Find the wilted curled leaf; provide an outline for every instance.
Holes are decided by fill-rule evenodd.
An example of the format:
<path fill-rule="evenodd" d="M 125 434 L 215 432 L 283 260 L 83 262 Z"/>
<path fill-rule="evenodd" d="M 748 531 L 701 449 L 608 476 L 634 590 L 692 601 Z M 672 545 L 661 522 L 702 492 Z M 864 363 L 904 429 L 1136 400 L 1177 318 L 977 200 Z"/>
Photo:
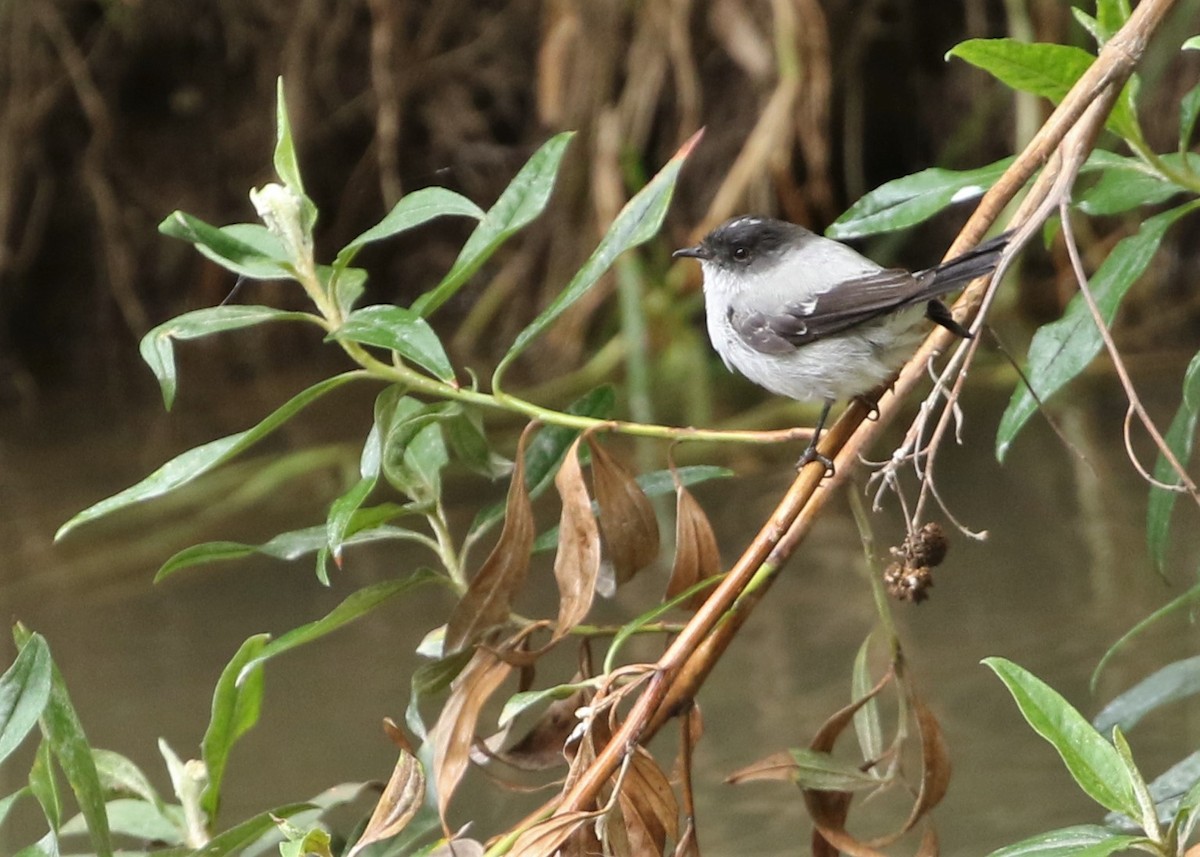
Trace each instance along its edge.
<path fill-rule="evenodd" d="M 555 477 L 555 485 L 561 499 L 562 509 L 554 571 L 560 594 L 559 612 L 553 639 L 560 639 L 585 618 L 593 602 L 600 568 L 600 536 L 587 491 L 578 457 L 580 439 L 576 438 Z"/>
<path fill-rule="evenodd" d="M 433 772 L 438 802 L 439 814 L 445 827 L 448 803 L 467 768 L 479 718 L 483 706 L 513 669 L 489 649 L 480 648 L 451 685 L 451 691 L 430 737 L 434 746 Z"/>
<path fill-rule="evenodd" d="M 525 446 L 537 423 L 530 423 L 522 434 L 518 447 L 506 503 L 505 521 L 499 540 L 469 585 L 468 589 L 454 609 L 448 621 L 443 651 L 449 654 L 475 642 L 481 635 L 509 618 L 512 600 L 523 584 L 527 574 L 535 532 L 535 526 L 530 499 L 525 483 Z"/>
<path fill-rule="evenodd" d="M 700 581 L 720 573 L 721 559 L 716 537 L 709 519 L 693 496 L 683 485 L 672 467 L 672 472 L 675 477 L 677 501 L 676 516 L 676 552 L 673 567 L 666 591 L 665 600 L 673 598 Z M 683 606 L 695 611 L 705 601 L 706 593 L 698 593 L 687 600 Z"/>
<path fill-rule="evenodd" d="M 402 750 L 391 777 L 371 816 L 363 833 L 352 849 L 348 852 L 347 857 L 354 857 L 362 850 L 372 844 L 394 836 L 404 829 L 423 804 L 425 793 L 425 774 L 419 762 L 409 751 Z"/>
<path fill-rule="evenodd" d="M 648 751 L 639 746 L 635 748 L 631 765 L 624 778 L 618 800 L 631 855 L 663 855 L 668 837 L 673 840 L 678 837 L 678 804 L 667 776 Z"/>
<path fill-rule="evenodd" d="M 659 554 L 659 536 L 657 522 L 652 505 L 632 475 L 604 450 L 601 444 L 588 434 L 587 438 L 591 453 L 594 490 L 600 511 L 600 527 L 614 572 L 616 586 L 628 582 L 639 571 L 654 561 Z"/>
<path fill-rule="evenodd" d="M 602 812 L 573 811 L 556 815 L 535 824 L 520 835 L 509 852 L 510 857 L 554 857 L 570 837 Z"/>

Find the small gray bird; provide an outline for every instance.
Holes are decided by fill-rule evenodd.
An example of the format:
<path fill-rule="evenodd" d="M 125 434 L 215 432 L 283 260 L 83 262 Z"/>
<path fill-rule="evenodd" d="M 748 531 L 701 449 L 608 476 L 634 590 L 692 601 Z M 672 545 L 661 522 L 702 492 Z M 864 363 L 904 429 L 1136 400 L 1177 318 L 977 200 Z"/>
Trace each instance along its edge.
<path fill-rule="evenodd" d="M 813 438 L 800 463 L 821 460 L 815 448 L 833 402 L 866 394 L 885 382 L 912 355 L 927 333 L 921 319 L 927 319 L 965 337 L 970 336 L 938 298 L 993 270 L 1009 238 L 1001 235 L 951 260 L 919 272 L 882 268 L 846 245 L 817 235 L 798 225 L 765 217 L 741 216 L 721 224 L 695 246 L 678 250 L 672 255 L 699 259 L 703 270 L 707 326 L 711 342 L 728 367 L 774 393 L 803 401 L 822 401 L 824 405 Z"/>

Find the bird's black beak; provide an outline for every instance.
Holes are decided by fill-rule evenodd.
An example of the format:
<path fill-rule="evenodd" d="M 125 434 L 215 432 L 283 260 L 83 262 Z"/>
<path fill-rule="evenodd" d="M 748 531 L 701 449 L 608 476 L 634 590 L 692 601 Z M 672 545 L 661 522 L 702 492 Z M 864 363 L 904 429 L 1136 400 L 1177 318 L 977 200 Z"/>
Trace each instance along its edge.
<path fill-rule="evenodd" d="M 679 249 L 673 252 L 672 256 L 675 258 L 694 258 L 702 260 L 706 260 L 711 258 L 711 253 L 702 243 L 696 246 Z"/>

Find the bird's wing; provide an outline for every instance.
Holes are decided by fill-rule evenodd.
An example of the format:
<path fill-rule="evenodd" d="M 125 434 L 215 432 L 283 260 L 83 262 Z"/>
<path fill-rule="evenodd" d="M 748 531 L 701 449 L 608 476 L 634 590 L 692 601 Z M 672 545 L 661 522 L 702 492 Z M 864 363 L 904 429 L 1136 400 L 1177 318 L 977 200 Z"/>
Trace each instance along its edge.
<path fill-rule="evenodd" d="M 914 275 L 901 269 L 883 270 L 845 281 L 809 300 L 789 302 L 770 314 L 757 311 L 738 313 L 730 309 L 729 321 L 741 339 L 757 351 L 770 354 L 788 353 L 797 347 L 846 330 L 928 296 L 930 275 Z"/>

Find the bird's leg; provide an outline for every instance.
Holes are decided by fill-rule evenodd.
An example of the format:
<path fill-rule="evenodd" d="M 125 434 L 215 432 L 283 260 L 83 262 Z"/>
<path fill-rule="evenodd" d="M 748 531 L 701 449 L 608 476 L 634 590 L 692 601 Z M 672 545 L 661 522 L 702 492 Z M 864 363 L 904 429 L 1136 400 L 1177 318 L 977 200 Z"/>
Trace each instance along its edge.
<path fill-rule="evenodd" d="M 825 401 L 809 444 L 800 457 L 796 465 L 798 470 L 814 461 L 818 461 L 824 466 L 827 476 L 832 476 L 835 472 L 834 462 L 829 458 L 816 450 L 826 421 L 834 401 L 830 399 Z"/>

